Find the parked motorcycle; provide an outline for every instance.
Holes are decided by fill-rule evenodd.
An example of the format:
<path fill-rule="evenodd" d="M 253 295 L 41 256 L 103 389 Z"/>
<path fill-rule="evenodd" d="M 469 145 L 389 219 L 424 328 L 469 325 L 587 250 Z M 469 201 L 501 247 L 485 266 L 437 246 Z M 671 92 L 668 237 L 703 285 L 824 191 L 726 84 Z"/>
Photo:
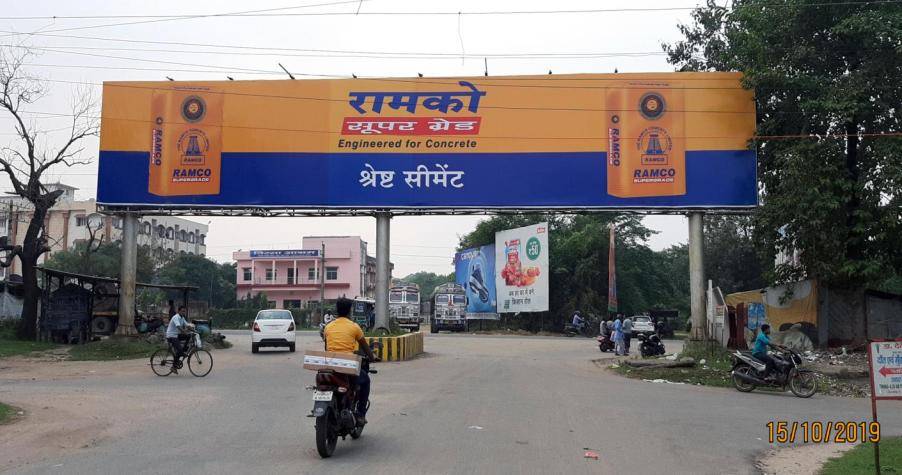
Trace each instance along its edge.
<path fill-rule="evenodd" d="M 312 413 L 309 417 L 315 418 L 315 431 L 317 450 L 321 458 L 328 458 L 333 454 L 339 437 L 344 440 L 349 434 L 353 440 L 361 437 L 364 426 L 358 423 L 354 410 L 357 403 L 358 387 L 353 383 L 354 376 L 335 372 L 331 370 L 319 370 L 316 376 L 316 385 L 309 388 L 314 390 L 314 407 Z M 370 369 L 370 361 L 364 356 L 360 371 L 376 375 L 376 370 Z"/>
<path fill-rule="evenodd" d="M 601 335 L 596 338 L 599 344 L 599 350 L 602 352 L 606 352 L 613 351 L 615 347 L 614 344 L 609 335 Z"/>
<path fill-rule="evenodd" d="M 640 342 L 640 353 L 642 357 L 648 357 L 664 355 L 666 351 L 663 343 L 658 335 L 654 334 L 647 336 L 645 334 L 640 333 L 637 337 Z"/>
<path fill-rule="evenodd" d="M 802 368 L 803 359 L 798 353 L 788 348 L 781 347 L 779 351 L 771 355 L 775 362 L 775 367 L 766 380 L 763 376 L 766 364 L 756 359 L 749 351 L 736 351 L 733 355 L 732 380 L 735 388 L 741 392 L 750 392 L 759 386 L 766 387 L 780 387 L 785 391 L 787 386 L 794 395 L 801 398 L 808 398 L 815 394 L 818 388 L 816 373 L 810 370 Z"/>

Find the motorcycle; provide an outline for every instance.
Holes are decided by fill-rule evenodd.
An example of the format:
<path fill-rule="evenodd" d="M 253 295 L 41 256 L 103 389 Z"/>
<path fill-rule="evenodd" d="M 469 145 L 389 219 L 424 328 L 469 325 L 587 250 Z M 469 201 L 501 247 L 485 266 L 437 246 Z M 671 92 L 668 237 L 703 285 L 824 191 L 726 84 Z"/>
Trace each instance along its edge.
<path fill-rule="evenodd" d="M 589 329 L 591 324 L 587 321 L 581 326 L 576 326 L 572 324 L 565 324 L 563 331 L 564 335 L 568 337 L 579 335 L 589 338 L 595 336 L 591 334 Z"/>
<path fill-rule="evenodd" d="M 357 393 L 359 388 L 353 383 L 354 376 L 340 373 L 330 370 L 319 370 L 316 375 L 316 385 L 307 388 L 314 391 L 313 399 L 314 403 L 313 411 L 308 417 L 315 418 L 315 431 L 317 450 L 321 458 L 328 458 L 333 454 L 339 437 L 343 440 L 349 435 L 355 440 L 361 437 L 364 425 L 358 423 L 354 410 L 357 403 Z M 370 369 L 370 360 L 364 356 L 360 371 L 370 374 L 378 374 L 377 370 Z M 369 408 L 370 400 L 365 404 Z"/>
<path fill-rule="evenodd" d="M 599 344 L 599 350 L 602 352 L 606 352 L 613 351 L 615 347 L 614 344 L 609 335 L 601 335 L 596 338 Z"/>
<path fill-rule="evenodd" d="M 801 398 L 808 398 L 815 394 L 818 388 L 816 373 L 810 370 L 802 368 L 802 356 L 789 348 L 781 347 L 779 351 L 771 355 L 775 362 L 775 366 L 768 378 L 764 379 L 763 375 L 766 365 L 757 359 L 749 351 L 736 351 L 733 355 L 733 364 L 731 373 L 734 386 L 739 392 L 750 392 L 759 386 L 766 387 L 780 387 L 784 392 L 787 386 L 794 395 Z"/>
<path fill-rule="evenodd" d="M 640 342 L 640 353 L 642 357 L 648 357 L 664 355 L 666 351 L 663 343 L 657 334 L 653 334 L 648 336 L 640 332 L 637 337 Z"/>

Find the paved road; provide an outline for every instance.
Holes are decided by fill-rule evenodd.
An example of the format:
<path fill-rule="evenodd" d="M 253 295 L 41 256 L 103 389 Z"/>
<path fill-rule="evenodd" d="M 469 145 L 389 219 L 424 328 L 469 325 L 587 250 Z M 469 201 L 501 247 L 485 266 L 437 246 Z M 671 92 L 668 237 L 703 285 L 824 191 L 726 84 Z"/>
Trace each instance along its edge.
<path fill-rule="evenodd" d="M 237 344 L 232 350 L 215 352 L 216 367 L 205 380 L 185 375 L 157 378 L 141 363 L 119 363 L 121 370 L 72 378 L 4 380 L 0 367 L 0 398 L 22 404 L 23 398 L 76 392 L 86 399 L 112 391 L 134 401 L 135 423 L 74 451 L 8 469 L 10 473 L 211 473 L 420 473 L 754 473 L 755 456 L 768 447 L 764 423 L 770 419 L 796 420 L 869 419 L 870 401 L 816 396 L 809 401 L 771 393 L 742 394 L 732 390 L 661 384 L 625 379 L 607 371 L 591 339 L 426 336 L 429 355 L 410 362 L 378 364 L 379 374 L 374 376 L 373 407 L 363 439 L 340 441 L 333 459 L 321 460 L 316 453 L 312 420 L 304 417 L 312 406 L 309 393 L 301 388 L 312 380 L 312 373 L 300 368 L 301 348 L 320 348 L 316 334 L 299 333 L 298 354 L 264 350 L 259 355 L 250 354 L 248 336 L 235 333 L 228 337 Z M 885 404 L 884 430 L 899 434 L 902 428 L 902 404 Z M 599 452 L 600 460 L 583 459 L 584 447 Z"/>

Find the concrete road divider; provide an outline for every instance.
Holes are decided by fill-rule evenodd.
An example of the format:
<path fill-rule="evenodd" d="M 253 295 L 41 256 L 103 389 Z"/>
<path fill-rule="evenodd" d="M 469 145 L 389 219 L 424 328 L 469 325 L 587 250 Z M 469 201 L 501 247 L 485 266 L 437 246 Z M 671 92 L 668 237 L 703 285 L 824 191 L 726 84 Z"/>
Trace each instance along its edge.
<path fill-rule="evenodd" d="M 385 337 L 367 337 L 369 343 L 379 342 L 382 349 L 378 349 L 374 352 L 384 361 L 401 361 L 411 359 L 424 352 L 424 333 L 420 332 L 417 332 L 399 336 Z"/>

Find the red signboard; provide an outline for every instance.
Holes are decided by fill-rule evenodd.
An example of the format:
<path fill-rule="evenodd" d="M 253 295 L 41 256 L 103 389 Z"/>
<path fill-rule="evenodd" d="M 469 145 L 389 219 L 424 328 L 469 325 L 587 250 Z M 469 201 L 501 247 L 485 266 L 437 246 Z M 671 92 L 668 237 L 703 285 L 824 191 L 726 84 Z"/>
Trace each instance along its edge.
<path fill-rule="evenodd" d="M 481 117 L 454 118 L 450 117 L 415 117 L 401 118 L 379 117 L 374 118 L 352 117 L 345 117 L 342 126 L 342 135 L 364 135 L 427 136 L 454 135 L 478 135 L 481 123 Z"/>

